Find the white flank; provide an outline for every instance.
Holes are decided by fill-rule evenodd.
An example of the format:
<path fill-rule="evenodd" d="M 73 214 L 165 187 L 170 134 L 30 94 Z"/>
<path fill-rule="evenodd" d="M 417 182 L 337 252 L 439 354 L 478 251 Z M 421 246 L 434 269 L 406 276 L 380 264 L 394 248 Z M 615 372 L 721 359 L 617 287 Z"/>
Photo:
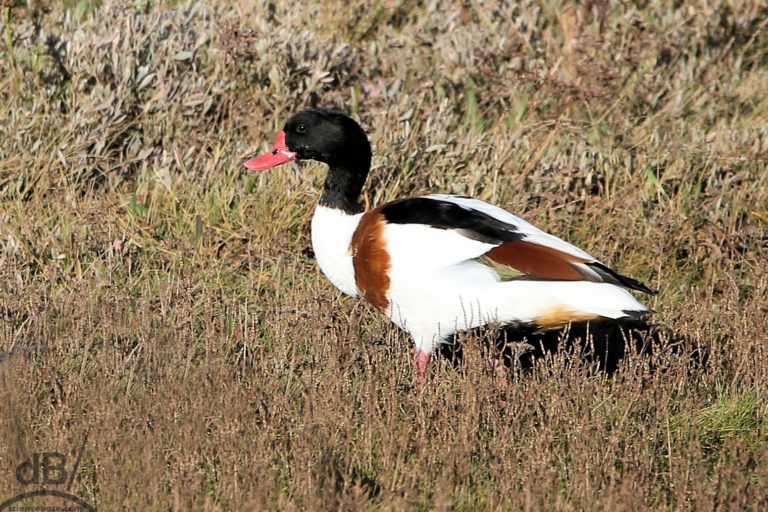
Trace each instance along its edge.
<path fill-rule="evenodd" d="M 474 260 L 495 246 L 474 240 L 451 230 L 438 229 L 423 225 L 388 224 L 383 233 L 391 261 L 388 315 L 394 323 L 411 334 L 417 348 L 429 353 L 440 343 L 456 332 L 482 326 L 494 321 L 504 324 L 529 323 L 553 311 L 566 311 L 574 315 L 597 316 L 613 319 L 627 317 L 625 311 L 649 311 L 624 288 L 610 284 L 581 281 L 551 281 L 522 279 L 502 282 L 494 270 Z"/>
<path fill-rule="evenodd" d="M 311 222 L 311 240 L 316 259 L 321 270 L 334 286 L 343 292 L 354 297 L 358 296 L 357 288 L 352 258 L 349 248 L 354 233 L 363 214 L 349 215 L 340 210 L 318 205 Z"/>

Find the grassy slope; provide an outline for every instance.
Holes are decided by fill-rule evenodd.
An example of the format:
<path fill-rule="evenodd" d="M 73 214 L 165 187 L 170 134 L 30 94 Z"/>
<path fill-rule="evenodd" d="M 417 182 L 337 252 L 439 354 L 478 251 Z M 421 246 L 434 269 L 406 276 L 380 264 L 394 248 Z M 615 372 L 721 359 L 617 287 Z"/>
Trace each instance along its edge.
<path fill-rule="evenodd" d="M 672 1 L 584 3 L 585 7 L 527 2 L 501 7 L 473 1 L 449 6 L 430 0 L 422 2 L 303 2 L 142 5 L 140 9 L 106 1 L 100 8 L 63 10 L 55 1 L 41 15 L 16 7 L 3 29 L 0 64 L 0 336 L 0 501 L 27 489 L 15 483 L 14 468 L 34 451 L 74 451 L 91 428 L 75 493 L 105 510 L 383 509 L 727 509 L 760 508 L 768 491 L 768 283 L 764 274 L 768 249 L 768 13 L 760 1 L 698 2 L 677 9 Z M 591 251 L 619 270 L 661 289 L 649 303 L 681 342 L 675 351 L 662 339 L 652 355 L 627 357 L 614 377 L 594 373 L 565 353 L 556 354 L 500 386 L 477 339 L 465 339 L 465 366 L 436 365 L 423 393 L 412 392 L 409 341 L 369 307 L 342 296 L 321 276 L 312 259 L 307 227 L 323 176 L 322 166 L 285 167 L 252 178 L 243 174 L 242 158 L 266 147 L 290 112 L 311 104 L 343 108 L 365 123 L 376 151 L 367 196 L 373 204 L 412 193 L 453 191 L 493 201 Z M 707 352 L 705 365 L 692 364 L 689 353 Z"/>

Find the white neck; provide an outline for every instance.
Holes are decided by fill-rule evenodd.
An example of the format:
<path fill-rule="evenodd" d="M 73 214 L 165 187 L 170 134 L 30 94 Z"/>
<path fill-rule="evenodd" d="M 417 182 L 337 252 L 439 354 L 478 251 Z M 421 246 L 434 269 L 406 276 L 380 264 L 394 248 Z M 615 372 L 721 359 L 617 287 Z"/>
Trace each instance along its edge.
<path fill-rule="evenodd" d="M 334 208 L 318 205 L 315 210 L 311 225 L 311 234 L 312 244 L 316 259 L 322 271 L 335 287 L 350 296 L 357 297 L 358 293 L 350 246 L 353 235 L 363 214 L 349 214 Z"/>

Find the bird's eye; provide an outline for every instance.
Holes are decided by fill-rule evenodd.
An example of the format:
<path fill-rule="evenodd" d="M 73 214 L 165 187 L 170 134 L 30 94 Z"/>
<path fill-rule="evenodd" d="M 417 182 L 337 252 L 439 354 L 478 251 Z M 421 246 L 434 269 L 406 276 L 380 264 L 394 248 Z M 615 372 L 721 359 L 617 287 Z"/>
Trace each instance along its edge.
<path fill-rule="evenodd" d="M 306 126 L 303 124 L 298 124 L 295 129 L 296 133 L 297 133 L 301 134 L 306 132 Z"/>

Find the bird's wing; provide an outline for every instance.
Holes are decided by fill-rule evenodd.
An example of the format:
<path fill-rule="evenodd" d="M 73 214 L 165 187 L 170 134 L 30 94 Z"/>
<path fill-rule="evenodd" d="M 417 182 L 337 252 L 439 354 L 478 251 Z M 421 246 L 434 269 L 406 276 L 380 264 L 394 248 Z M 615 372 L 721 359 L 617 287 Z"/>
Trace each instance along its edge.
<path fill-rule="evenodd" d="M 492 268 L 503 280 L 523 277 L 554 280 L 583 280 L 595 282 L 607 282 L 649 293 L 655 293 L 638 281 L 618 274 L 581 249 L 555 236 L 545 232 L 507 211 L 480 200 L 450 195 L 427 195 L 390 202 L 375 209 L 390 230 L 389 243 L 398 245 L 401 250 L 411 250 L 418 259 L 434 261 L 436 265 L 446 266 L 474 259 Z"/>

